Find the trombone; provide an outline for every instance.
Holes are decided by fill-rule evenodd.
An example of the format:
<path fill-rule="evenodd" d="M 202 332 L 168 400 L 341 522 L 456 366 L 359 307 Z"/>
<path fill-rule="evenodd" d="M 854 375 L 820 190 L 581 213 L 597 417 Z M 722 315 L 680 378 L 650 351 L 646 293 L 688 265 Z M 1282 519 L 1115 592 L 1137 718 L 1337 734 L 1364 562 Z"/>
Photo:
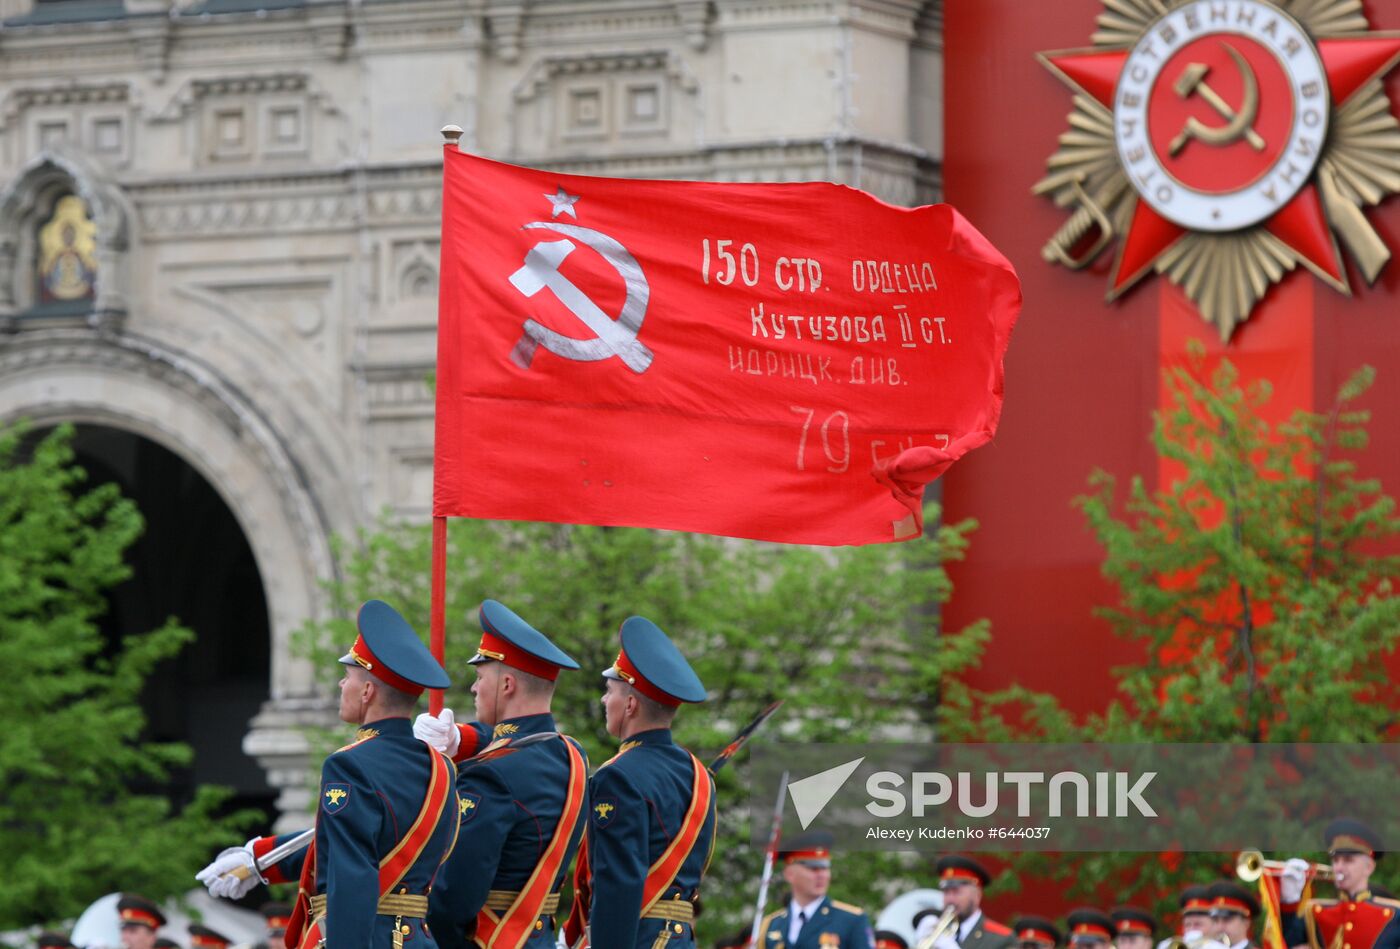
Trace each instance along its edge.
<path fill-rule="evenodd" d="M 1281 872 L 1286 864 L 1282 861 L 1265 859 L 1259 850 L 1244 850 L 1238 855 L 1235 867 L 1236 874 L 1243 882 L 1255 882 L 1266 873 L 1277 874 Z M 1335 877 L 1330 864 L 1310 863 L 1309 867 L 1313 876 L 1320 879 L 1331 880 Z"/>
<path fill-rule="evenodd" d="M 956 908 L 950 905 L 945 908 L 929 934 L 922 939 L 916 944 L 915 949 L 932 949 L 933 945 L 953 927 L 957 922 Z"/>

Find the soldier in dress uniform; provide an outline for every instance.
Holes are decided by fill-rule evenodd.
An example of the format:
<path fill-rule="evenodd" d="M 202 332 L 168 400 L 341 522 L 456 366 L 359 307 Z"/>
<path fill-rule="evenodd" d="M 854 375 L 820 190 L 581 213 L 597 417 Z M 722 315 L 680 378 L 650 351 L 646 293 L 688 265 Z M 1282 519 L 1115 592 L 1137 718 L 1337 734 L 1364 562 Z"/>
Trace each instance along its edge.
<path fill-rule="evenodd" d="M 1019 949 L 1056 949 L 1063 940 L 1063 933 L 1051 920 L 1038 916 L 1022 915 L 1013 922 L 1012 928 Z"/>
<path fill-rule="evenodd" d="M 1180 908 L 1179 935 L 1186 944 L 1191 944 L 1214 937 L 1218 930 L 1218 924 L 1210 917 L 1211 901 L 1208 892 L 1208 887 L 1204 885 L 1193 885 L 1187 887 L 1179 893 L 1178 902 Z"/>
<path fill-rule="evenodd" d="M 493 739 L 478 756 L 461 761 L 457 783 L 463 818 L 456 848 L 440 874 L 430 901 L 429 921 L 442 949 L 464 949 L 468 945 L 541 948 L 553 947 L 560 890 L 583 834 L 587 816 L 587 758 L 577 741 L 559 734 L 550 710 L 558 672 L 577 669 L 578 663 L 509 609 L 494 600 L 484 601 L 479 612 L 482 634 L 477 653 L 468 662 L 476 667 L 475 722 L 456 728 L 455 757 L 460 760 L 478 749 L 482 733 L 488 728 Z M 433 742 L 441 740 L 437 722 L 453 723 L 450 710 L 436 721 L 421 715 L 415 733 Z"/>
<path fill-rule="evenodd" d="M 1131 906 L 1120 906 L 1111 911 L 1110 916 L 1114 929 L 1114 941 L 1115 949 L 1152 949 L 1158 925 L 1156 918 L 1145 909 Z"/>
<path fill-rule="evenodd" d="M 723 937 L 714 944 L 713 949 L 748 949 L 749 940 L 752 928 L 747 926 L 742 929 L 727 936 Z"/>
<path fill-rule="evenodd" d="M 1070 949 L 1108 949 L 1113 939 L 1114 927 L 1112 920 L 1109 916 L 1094 908 L 1079 908 L 1069 913 L 1066 919 Z"/>
<path fill-rule="evenodd" d="M 761 924 L 759 949 L 875 949 L 876 940 L 867 917 L 861 907 L 830 899 L 832 834 L 822 831 L 811 831 L 792 839 L 776 856 L 784 862 L 783 875 L 790 888 L 790 896 L 785 905 L 765 918 Z"/>
<path fill-rule="evenodd" d="M 1369 881 L 1378 860 L 1383 856 L 1380 839 L 1370 827 L 1358 820 L 1343 818 L 1331 822 L 1323 832 L 1339 896 L 1337 899 L 1311 899 L 1299 906 L 1310 864 L 1297 858 L 1287 861 L 1280 880 L 1280 897 L 1285 941 L 1291 946 L 1307 943 L 1315 949 L 1338 946 L 1342 949 L 1397 949 L 1400 945 L 1400 901 L 1378 894 Z"/>
<path fill-rule="evenodd" d="M 1251 935 L 1254 921 L 1260 917 L 1261 906 L 1257 898 L 1245 887 L 1231 880 L 1221 880 L 1209 886 L 1207 894 L 1212 903 L 1211 916 L 1217 927 L 1214 938 L 1232 949 L 1245 949 L 1253 946 Z"/>
<path fill-rule="evenodd" d="M 602 699 L 608 733 L 622 741 L 618 751 L 590 780 L 588 831 L 575 872 L 575 902 L 564 934 L 572 946 L 587 928 L 593 949 L 691 949 L 694 945 L 693 918 L 695 900 L 712 851 L 715 827 L 714 782 L 706 767 L 688 751 L 674 743 L 670 727 L 680 704 L 703 702 L 707 692 L 688 663 L 659 627 L 645 618 L 633 616 L 621 624 L 621 648 L 614 665 L 602 673 L 607 682 Z"/>
<path fill-rule="evenodd" d="M 281 947 L 292 915 L 292 906 L 288 903 L 277 901 L 263 903 L 259 908 L 259 912 L 265 919 L 266 931 L 263 941 L 254 944 L 253 949 L 269 949 L 269 947 Z"/>
<path fill-rule="evenodd" d="M 945 907 L 954 907 L 958 925 L 934 942 L 935 949 L 955 949 L 962 945 L 969 949 L 1009 949 L 1017 942 L 1011 928 L 987 918 L 981 909 L 983 890 L 991 881 L 990 873 L 977 861 L 962 855 L 947 855 L 937 860 L 936 867 Z M 922 921 L 917 936 L 921 940 L 927 937 L 936 923 L 937 916 L 929 916 Z"/>
<path fill-rule="evenodd" d="M 124 894 L 118 899 L 117 910 L 120 921 L 120 936 L 123 949 L 154 949 L 157 930 L 166 923 L 166 918 L 157 905 L 152 901 L 135 894 Z"/>
<path fill-rule="evenodd" d="M 187 927 L 190 935 L 190 949 L 229 949 L 231 942 L 227 937 L 208 927 L 198 924 L 192 923 Z"/>
<path fill-rule="evenodd" d="M 340 685 L 340 718 L 359 727 L 355 742 L 330 755 L 323 764 L 312 846 L 273 865 L 260 878 L 269 883 L 299 879 L 299 892 L 285 940 L 288 949 L 312 949 L 324 940 L 327 949 L 434 949 L 436 944 L 425 922 L 432 880 L 456 838 L 459 814 L 453 763 L 414 737 L 410 717 L 424 688 L 447 688 L 449 678 L 405 619 L 384 601 L 369 600 L 358 611 L 358 637 L 340 662 L 347 667 Z M 260 880 L 255 860 L 293 836 L 255 838 L 240 848 L 230 848 L 196 876 L 214 895 L 238 899 Z"/>

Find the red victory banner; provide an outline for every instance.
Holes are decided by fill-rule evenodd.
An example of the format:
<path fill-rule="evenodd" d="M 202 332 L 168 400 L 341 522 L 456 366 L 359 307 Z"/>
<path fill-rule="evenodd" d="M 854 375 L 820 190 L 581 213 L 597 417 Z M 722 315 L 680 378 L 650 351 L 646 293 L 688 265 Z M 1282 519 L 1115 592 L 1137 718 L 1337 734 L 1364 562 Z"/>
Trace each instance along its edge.
<path fill-rule="evenodd" d="M 1002 404 L 1004 352 L 1020 306 L 1019 282 L 1008 261 L 951 206 L 899 208 L 835 183 L 745 184 L 608 179 L 530 170 L 474 157 L 449 144 L 445 151 L 434 486 L 434 515 L 662 528 L 794 543 L 837 545 L 902 540 L 920 535 L 922 489 L 962 455 L 993 438 Z"/>

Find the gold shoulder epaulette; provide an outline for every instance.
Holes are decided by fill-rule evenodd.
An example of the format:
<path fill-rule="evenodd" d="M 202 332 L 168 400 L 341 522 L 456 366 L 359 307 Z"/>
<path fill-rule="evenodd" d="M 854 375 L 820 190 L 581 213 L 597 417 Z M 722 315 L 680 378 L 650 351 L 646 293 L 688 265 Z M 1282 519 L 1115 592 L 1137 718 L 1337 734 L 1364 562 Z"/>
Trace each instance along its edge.
<path fill-rule="evenodd" d="M 1400 899 L 1385 897 L 1372 897 L 1372 902 L 1392 908 L 1400 908 Z"/>
<path fill-rule="evenodd" d="M 766 933 L 771 922 L 778 916 L 784 914 L 785 910 L 777 910 L 762 918 L 759 929 L 760 933 Z M 762 949 L 762 947 L 757 948 Z"/>
<path fill-rule="evenodd" d="M 852 914 L 863 915 L 865 911 L 861 907 L 838 900 L 832 899 L 830 904 L 836 908 Z"/>
<path fill-rule="evenodd" d="M 358 746 L 364 742 L 379 736 L 380 732 L 375 728 L 361 728 L 357 729 L 354 741 L 337 749 L 333 754 L 337 754 Z"/>

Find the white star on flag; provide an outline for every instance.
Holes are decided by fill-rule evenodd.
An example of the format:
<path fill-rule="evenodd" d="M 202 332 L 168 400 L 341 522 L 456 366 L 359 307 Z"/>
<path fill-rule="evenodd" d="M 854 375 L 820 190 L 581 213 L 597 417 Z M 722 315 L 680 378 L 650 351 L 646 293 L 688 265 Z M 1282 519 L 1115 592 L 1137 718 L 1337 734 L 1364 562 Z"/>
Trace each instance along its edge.
<path fill-rule="evenodd" d="M 558 217 L 562 212 L 577 219 L 577 214 L 573 206 L 579 199 L 579 196 L 568 194 L 561 185 L 553 195 L 547 194 L 542 195 L 551 202 L 552 210 L 551 218 Z"/>

